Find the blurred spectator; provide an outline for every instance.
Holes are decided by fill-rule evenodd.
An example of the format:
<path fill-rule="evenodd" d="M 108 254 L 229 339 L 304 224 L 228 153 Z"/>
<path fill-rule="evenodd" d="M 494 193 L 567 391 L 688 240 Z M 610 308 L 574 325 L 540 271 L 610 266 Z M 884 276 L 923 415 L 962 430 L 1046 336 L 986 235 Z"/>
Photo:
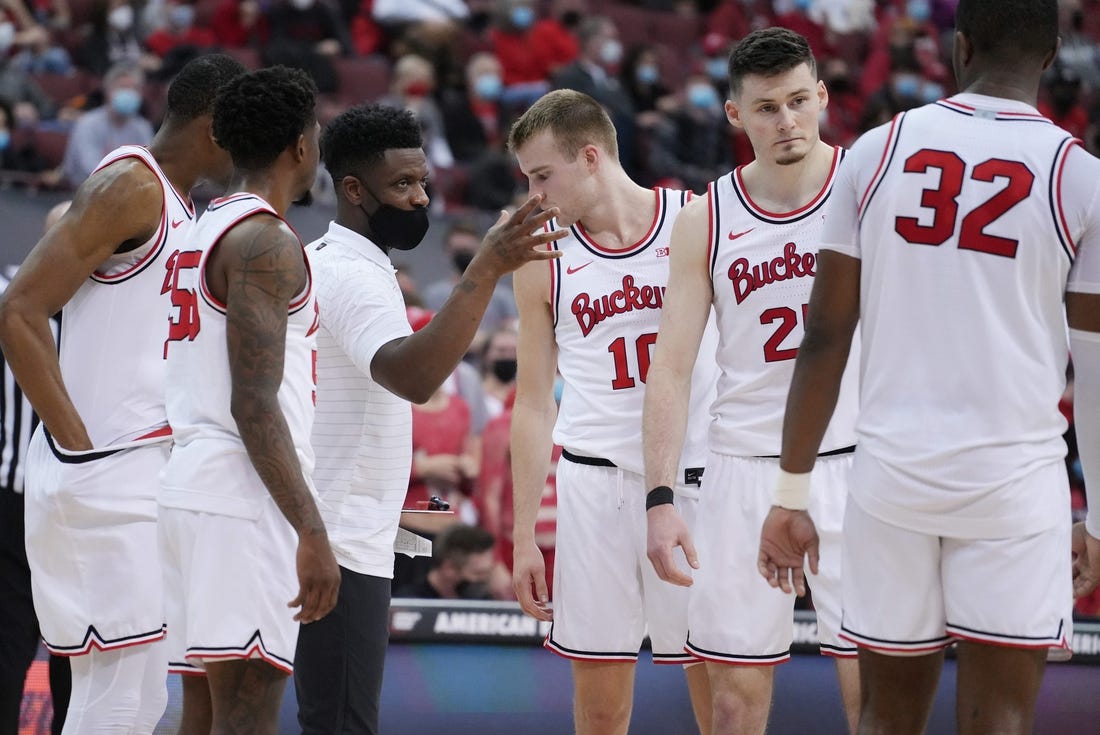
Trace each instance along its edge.
<path fill-rule="evenodd" d="M 1096 39 L 1090 37 L 1085 31 L 1085 18 L 1081 0 L 1059 0 L 1060 28 L 1060 45 L 1058 51 L 1058 60 L 1063 66 L 1074 70 L 1091 91 L 1100 89 L 1100 56 L 1098 52 Z"/>
<path fill-rule="evenodd" d="M 830 32 L 840 35 L 858 34 L 865 33 L 875 28 L 876 24 L 874 0 L 813 0 L 809 2 L 796 0 L 796 4 L 804 6 L 809 17 L 826 28 Z"/>
<path fill-rule="evenodd" d="M 497 539 L 497 559 L 507 569 L 510 580 L 513 558 L 513 489 L 511 471 L 510 435 L 514 394 L 514 389 L 505 401 L 503 412 L 487 424 L 482 436 L 482 455 L 478 486 L 475 496 L 479 511 L 479 524 Z M 556 470 L 562 448 L 555 445 L 548 475 L 535 520 L 535 543 L 543 553 L 548 591 L 552 595 L 553 572 L 556 531 Z"/>
<path fill-rule="evenodd" d="M 944 91 L 942 86 L 924 78 L 911 46 L 896 46 L 891 49 L 891 59 L 890 72 L 885 84 L 867 99 L 861 123 L 861 132 L 878 125 L 887 122 L 898 113 L 938 99 L 943 96 Z"/>
<path fill-rule="evenodd" d="M 479 248 L 484 231 L 468 220 L 459 220 L 450 225 L 443 238 L 443 251 L 451 266 L 451 276 L 432 282 L 423 288 L 422 297 L 427 308 L 437 310 L 442 307 Z M 517 317 L 516 307 L 509 280 L 502 279 L 497 285 L 483 318 L 477 335 L 470 348 L 471 353 L 480 354 L 489 334 L 508 324 Z"/>
<path fill-rule="evenodd" d="M 505 89 L 502 94 L 502 100 L 505 104 L 525 107 L 550 89 L 550 78 L 552 70 L 562 62 L 551 55 L 553 49 L 537 46 L 534 34 L 538 14 L 533 0 L 497 0 L 492 27 L 489 32 L 490 49 L 502 64 L 502 78 Z"/>
<path fill-rule="evenodd" d="M 328 0 L 277 0 L 267 11 L 268 38 L 262 52 L 265 65 L 281 64 L 308 71 L 321 93 L 335 93 L 338 87 L 338 80 L 332 57 L 351 54 L 352 47 L 347 28 L 336 7 Z"/>
<path fill-rule="evenodd" d="M 503 88 L 501 64 L 495 56 L 482 51 L 471 56 L 465 68 L 465 84 L 460 88 L 447 88 L 441 95 L 441 108 L 447 140 L 455 159 L 462 163 L 471 164 L 491 149 L 502 150 L 502 138 L 507 132 L 500 99 Z"/>
<path fill-rule="evenodd" d="M 211 26 L 219 45 L 231 48 L 259 47 L 266 38 L 266 19 L 263 15 L 258 0 L 221 0 L 214 13 Z"/>
<path fill-rule="evenodd" d="M 394 590 L 394 596 L 407 598 L 487 600 L 492 598 L 490 590 L 494 568 L 494 538 L 490 533 L 479 527 L 459 523 L 449 526 L 434 537 L 430 568 L 426 575 Z"/>
<path fill-rule="evenodd" d="M 146 45 L 148 49 L 162 59 L 172 51 L 182 46 L 188 46 L 198 49 L 207 49 L 218 44 L 214 32 L 208 27 L 196 25 L 195 6 L 182 0 L 168 0 L 163 5 L 166 18 L 166 23 L 146 37 Z"/>
<path fill-rule="evenodd" d="M 551 76 L 561 67 L 575 60 L 579 54 L 579 43 L 575 34 L 585 13 L 588 9 L 586 0 L 552 0 L 549 15 L 536 21 L 531 31 L 531 40 L 544 58 Z"/>
<path fill-rule="evenodd" d="M 632 47 L 626 53 L 620 72 L 620 82 L 629 97 L 636 112 L 639 116 L 661 109 L 670 109 L 675 102 L 670 96 L 670 90 L 662 82 L 657 47 L 647 44 L 640 44 Z"/>
<path fill-rule="evenodd" d="M 39 3 L 28 0 L 1 0 L 0 5 L 0 17 L 12 25 L 14 32 L 11 45 L 18 51 L 12 63 L 28 72 L 41 73 L 68 74 L 73 67 L 68 51 L 59 43 L 53 34 L 67 29 L 71 18 L 65 0 L 55 0 Z M 8 31 L 0 29 L 0 35 L 6 35 Z"/>
<path fill-rule="evenodd" d="M 45 161 L 30 142 L 21 142 L 13 134 L 14 129 L 11 108 L 0 101 L 0 169 L 7 171 L 14 171 L 32 173 L 37 173 L 46 169 L 47 165 Z"/>
<path fill-rule="evenodd" d="M 73 127 L 64 156 L 62 171 L 65 180 L 74 187 L 84 181 L 107 153 L 123 144 L 149 145 L 153 136 L 152 126 L 140 113 L 144 83 L 144 75 L 140 68 L 132 63 L 124 62 L 111 67 L 104 77 L 103 84 L 105 104 L 81 116 Z"/>
<path fill-rule="evenodd" d="M 1059 59 L 1044 77 L 1038 110 L 1046 117 L 1081 140 L 1088 140 L 1090 123 L 1087 111 L 1081 103 L 1081 93 L 1082 85 L 1080 77 L 1073 68 L 1063 65 Z"/>
<path fill-rule="evenodd" d="M 432 95 L 436 89 L 436 80 L 434 67 L 427 59 L 410 53 L 395 62 L 389 93 L 380 99 L 380 103 L 401 109 L 407 109 L 413 112 L 421 126 L 424 142 L 424 150 L 434 174 L 439 169 L 450 169 L 454 164 L 454 156 L 447 141 L 443 116 Z"/>
<path fill-rule="evenodd" d="M 57 105 L 30 76 L 28 72 L 16 65 L 11 57 L 7 56 L 4 46 L 5 40 L 2 24 L 0 24 L 0 101 L 11 108 L 13 114 L 11 119 L 17 127 L 33 127 L 39 120 L 53 117 L 57 111 Z"/>
<path fill-rule="evenodd" d="M 725 115 L 722 99 L 706 74 L 694 74 L 687 77 L 682 92 L 682 101 L 673 112 L 664 116 L 650 133 L 650 146 L 647 152 L 650 180 L 674 176 L 686 188 L 698 193 L 705 191 L 707 184 L 733 168 L 730 127 Z"/>
<path fill-rule="evenodd" d="M 476 520 L 469 516 L 465 501 L 472 493 L 478 470 L 480 451 L 479 438 L 472 433 L 469 406 L 453 385 L 439 388 L 426 403 L 413 405 L 413 454 L 412 469 L 405 507 L 417 508 L 417 504 L 436 496 L 447 502 L 467 520 Z"/>
<path fill-rule="evenodd" d="M 147 72 L 159 68 L 159 58 L 145 52 L 141 39 L 144 31 L 139 26 L 135 4 L 129 0 L 91 0 L 89 25 L 83 30 L 84 36 L 74 53 L 74 61 L 77 66 L 101 77 L 115 64 L 125 62 L 140 64 Z"/>
<path fill-rule="evenodd" d="M 561 69 L 553 78 L 554 87 L 571 89 L 588 94 L 604 106 L 616 127 L 620 161 L 631 176 L 637 175 L 635 149 L 636 128 L 635 111 L 631 99 L 618 80 L 623 51 L 615 23 L 603 15 L 583 19 L 577 31 L 580 53 L 576 61 Z"/>
<path fill-rule="evenodd" d="M 947 79 L 948 71 L 942 59 L 937 28 L 929 20 L 929 7 L 926 0 L 914 0 L 905 5 L 905 13 L 891 17 L 886 16 L 882 26 L 871 40 L 861 77 L 861 93 L 868 96 L 881 89 L 901 59 L 906 64 L 914 64 L 916 72 L 926 79 L 942 84 Z"/>
<path fill-rule="evenodd" d="M 514 393 L 517 368 L 517 334 L 513 325 L 509 324 L 492 332 L 486 341 L 481 360 L 481 366 L 486 403 L 490 420 L 499 416 L 504 411 L 505 403 L 510 395 Z"/>
<path fill-rule="evenodd" d="M 823 111 L 820 123 L 821 138 L 833 144 L 849 148 L 859 134 L 861 118 L 864 105 L 852 76 L 848 63 L 841 57 L 824 60 L 820 68 L 820 78 L 825 82 L 829 97 L 828 108 Z"/>

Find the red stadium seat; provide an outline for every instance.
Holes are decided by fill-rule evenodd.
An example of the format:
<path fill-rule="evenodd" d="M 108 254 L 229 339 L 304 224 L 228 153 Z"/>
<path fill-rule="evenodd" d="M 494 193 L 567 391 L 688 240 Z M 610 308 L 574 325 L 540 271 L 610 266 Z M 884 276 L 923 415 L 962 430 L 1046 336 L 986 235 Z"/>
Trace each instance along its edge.
<path fill-rule="evenodd" d="M 363 57 L 336 58 L 335 65 L 339 81 L 338 100 L 348 105 L 374 101 L 389 91 L 391 76 L 390 60 L 380 54 Z"/>

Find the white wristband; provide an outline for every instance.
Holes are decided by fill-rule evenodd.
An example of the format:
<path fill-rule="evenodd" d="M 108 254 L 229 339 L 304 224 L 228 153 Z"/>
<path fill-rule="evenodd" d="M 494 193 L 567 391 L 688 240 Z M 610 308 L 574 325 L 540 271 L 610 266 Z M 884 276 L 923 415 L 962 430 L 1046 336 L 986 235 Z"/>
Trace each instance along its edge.
<path fill-rule="evenodd" d="M 790 510 L 806 510 L 808 506 L 811 473 L 791 473 L 780 469 L 776 481 L 773 497 L 773 505 Z"/>

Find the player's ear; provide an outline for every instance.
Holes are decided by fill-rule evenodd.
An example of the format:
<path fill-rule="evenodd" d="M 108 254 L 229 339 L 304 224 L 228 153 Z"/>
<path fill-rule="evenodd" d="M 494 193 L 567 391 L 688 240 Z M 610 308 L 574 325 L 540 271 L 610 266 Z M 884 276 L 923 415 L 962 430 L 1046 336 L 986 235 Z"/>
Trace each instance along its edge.
<path fill-rule="evenodd" d="M 728 122 L 733 126 L 740 129 L 744 128 L 743 120 L 741 120 L 739 108 L 732 98 L 726 100 L 724 104 L 724 108 Z"/>
<path fill-rule="evenodd" d="M 358 206 L 362 203 L 363 193 L 363 187 L 361 182 L 355 176 L 347 175 L 342 178 L 339 183 L 339 187 L 342 192 L 345 199 L 352 205 Z"/>
<path fill-rule="evenodd" d="M 823 81 L 818 80 L 817 85 L 817 97 L 819 104 L 819 111 L 827 108 L 829 100 L 828 91 L 826 86 Z"/>
<path fill-rule="evenodd" d="M 308 144 L 305 133 L 301 133 L 296 142 L 296 146 L 295 150 L 296 156 L 296 160 L 303 161 L 306 157 L 307 148 Z"/>
<path fill-rule="evenodd" d="M 596 146 L 592 144 L 588 144 L 583 147 L 581 151 L 582 158 L 589 170 L 593 170 L 598 162 L 603 152 Z"/>

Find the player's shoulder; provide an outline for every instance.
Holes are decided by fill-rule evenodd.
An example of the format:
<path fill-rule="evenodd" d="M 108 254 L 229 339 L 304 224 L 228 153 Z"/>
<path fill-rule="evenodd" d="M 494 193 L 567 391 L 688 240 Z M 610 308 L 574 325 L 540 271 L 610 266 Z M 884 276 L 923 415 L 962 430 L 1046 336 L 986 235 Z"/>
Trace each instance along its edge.
<path fill-rule="evenodd" d="M 128 208 L 141 205 L 143 199 L 162 199 L 164 187 L 160 178 L 147 161 L 137 156 L 127 156 L 109 162 L 92 172 L 88 177 L 77 189 L 74 198 L 80 200 L 95 199 L 99 206 L 109 206 L 115 202 Z"/>

